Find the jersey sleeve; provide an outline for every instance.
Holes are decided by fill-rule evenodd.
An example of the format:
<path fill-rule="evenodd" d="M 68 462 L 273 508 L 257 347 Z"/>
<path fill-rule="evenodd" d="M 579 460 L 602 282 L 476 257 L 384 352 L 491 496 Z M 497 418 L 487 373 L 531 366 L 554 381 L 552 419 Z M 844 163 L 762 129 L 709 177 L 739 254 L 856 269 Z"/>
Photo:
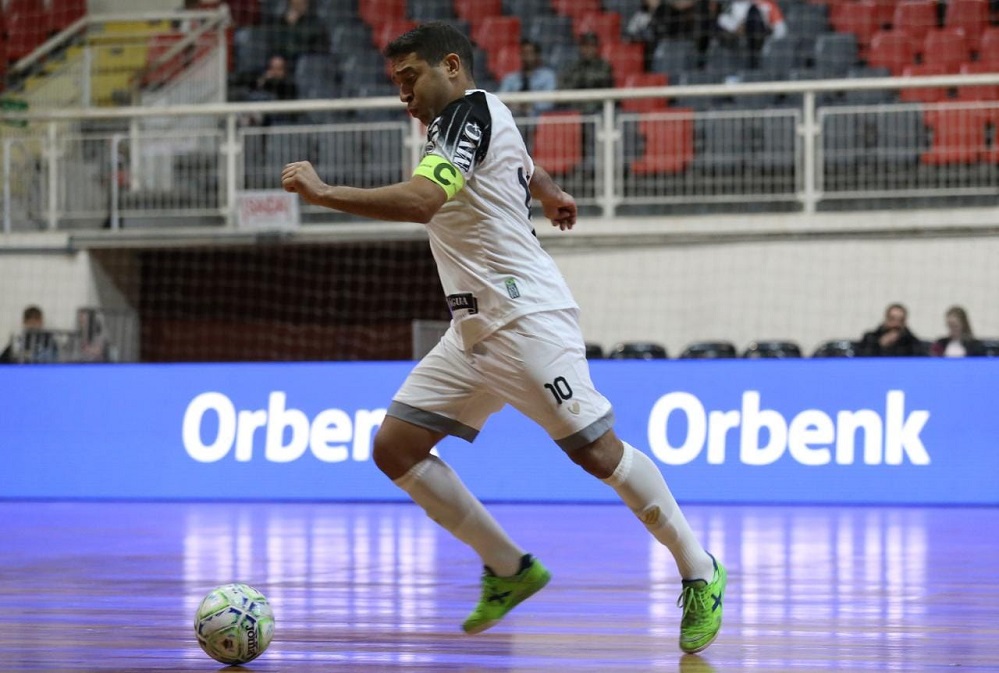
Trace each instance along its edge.
<path fill-rule="evenodd" d="M 488 105 L 483 94 L 476 92 L 454 102 L 446 108 L 438 118 L 433 121 L 428 131 L 428 140 L 423 157 L 436 156 L 454 166 L 465 181 L 471 176 L 478 165 L 485 159 L 489 146 L 491 131 L 491 123 Z"/>

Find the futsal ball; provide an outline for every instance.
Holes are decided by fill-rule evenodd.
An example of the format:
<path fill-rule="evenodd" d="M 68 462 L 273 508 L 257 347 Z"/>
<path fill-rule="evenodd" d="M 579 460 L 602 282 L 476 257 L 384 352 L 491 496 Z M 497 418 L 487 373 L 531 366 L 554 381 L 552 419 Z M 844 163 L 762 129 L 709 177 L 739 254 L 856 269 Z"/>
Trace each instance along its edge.
<path fill-rule="evenodd" d="M 212 658 L 224 664 L 232 665 L 246 663 L 254 659 L 266 650 L 272 640 L 275 624 L 273 612 L 265 596 L 255 589 L 241 582 L 216 587 L 203 599 L 196 612 L 194 626 L 199 645 Z"/>

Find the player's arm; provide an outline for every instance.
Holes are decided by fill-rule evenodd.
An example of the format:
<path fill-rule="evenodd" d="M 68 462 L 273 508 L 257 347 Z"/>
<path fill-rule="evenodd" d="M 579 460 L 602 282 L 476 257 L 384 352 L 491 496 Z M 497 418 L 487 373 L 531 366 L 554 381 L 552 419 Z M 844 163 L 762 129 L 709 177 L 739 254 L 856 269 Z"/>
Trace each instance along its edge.
<path fill-rule="evenodd" d="M 409 181 L 378 188 L 357 188 L 345 186 L 331 186 L 321 180 L 309 162 L 296 162 L 286 166 L 282 173 L 282 186 L 286 191 L 297 193 L 308 203 L 364 217 L 387 221 L 427 223 L 448 200 L 449 195 L 445 187 L 425 178 L 418 171 Z"/>
<path fill-rule="evenodd" d="M 560 188 L 547 171 L 536 165 L 529 185 L 531 196 L 541 202 L 544 214 L 553 224 L 562 230 L 571 229 L 576 222 L 577 210 L 573 197 Z"/>

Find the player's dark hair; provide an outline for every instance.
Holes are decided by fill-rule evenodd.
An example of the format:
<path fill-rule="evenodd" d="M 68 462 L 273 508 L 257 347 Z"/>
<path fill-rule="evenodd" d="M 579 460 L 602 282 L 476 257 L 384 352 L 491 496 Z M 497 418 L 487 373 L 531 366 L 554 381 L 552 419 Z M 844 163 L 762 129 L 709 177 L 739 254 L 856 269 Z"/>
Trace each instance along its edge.
<path fill-rule="evenodd" d="M 25 308 L 22 315 L 22 319 L 25 323 L 30 320 L 38 320 L 42 319 L 43 315 L 41 309 L 34 305 L 32 305 Z"/>
<path fill-rule="evenodd" d="M 420 25 L 396 38 L 386 46 L 382 54 L 388 59 L 395 59 L 414 52 L 418 58 L 434 66 L 439 64 L 452 52 L 458 56 L 466 72 L 471 76 L 473 65 L 473 55 L 471 43 L 465 35 L 450 24 L 439 22 L 429 22 Z"/>

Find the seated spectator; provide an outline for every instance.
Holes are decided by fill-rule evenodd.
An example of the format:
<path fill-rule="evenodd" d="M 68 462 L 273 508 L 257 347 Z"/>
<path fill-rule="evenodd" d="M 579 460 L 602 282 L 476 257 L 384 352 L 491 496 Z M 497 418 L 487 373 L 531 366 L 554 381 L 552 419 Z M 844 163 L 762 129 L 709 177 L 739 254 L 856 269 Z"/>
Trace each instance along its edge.
<path fill-rule="evenodd" d="M 985 351 L 981 342 L 974 338 L 966 311 L 961 306 L 953 306 L 945 313 L 945 319 L 948 335 L 937 340 L 931 345 L 930 354 L 935 356 L 950 357 L 979 356 L 985 355 Z"/>
<path fill-rule="evenodd" d="M 302 53 L 324 53 L 329 51 L 329 41 L 327 31 L 320 19 L 311 11 L 309 0 L 288 0 L 287 7 L 276 23 L 272 24 L 270 36 L 270 53 L 283 54 L 290 68 Z"/>
<path fill-rule="evenodd" d="M 275 54 L 270 57 L 265 70 L 260 76 L 250 82 L 246 92 L 238 99 L 254 101 L 293 100 L 297 98 L 297 86 L 288 71 L 288 62 L 283 56 Z M 256 126 L 267 126 L 293 123 L 298 116 L 293 113 L 262 114 L 253 113 L 241 119 L 244 124 Z M 231 100 L 235 97 L 231 93 Z"/>
<path fill-rule="evenodd" d="M 561 75 L 559 88 L 564 90 L 610 88 L 614 86 L 613 71 L 610 64 L 599 55 L 599 38 L 593 33 L 586 33 L 580 37 L 580 58 L 565 69 Z M 585 114 L 592 114 L 600 112 L 603 103 L 598 102 L 579 104 L 580 110 Z"/>
<path fill-rule="evenodd" d="M 630 19 L 625 29 L 626 36 L 633 41 L 644 42 L 646 46 L 647 68 L 648 69 L 657 44 L 664 39 L 687 39 L 695 41 L 698 51 L 702 54 L 706 51 L 714 32 L 714 21 L 717 14 L 717 0 L 642 0 L 642 6 Z"/>
<path fill-rule="evenodd" d="M 50 363 L 59 361 L 58 346 L 52 333 L 45 330 L 43 311 L 38 307 L 33 305 L 25 308 L 22 315 L 22 325 L 21 332 L 15 335 L 0 356 L 0 363 L 12 363 L 16 362 L 31 363 Z"/>
<path fill-rule="evenodd" d="M 749 68 L 757 68 L 759 63 L 759 54 L 767 38 L 782 39 L 787 36 L 787 28 L 782 12 L 774 0 L 732 0 L 726 9 L 717 19 L 717 23 L 722 32 L 723 41 L 730 44 L 739 42 L 744 36 L 749 52 Z"/>
<path fill-rule="evenodd" d="M 504 77 L 498 89 L 498 93 L 506 93 L 522 91 L 556 91 L 556 74 L 552 69 L 542 63 L 539 46 L 528 40 L 523 40 L 521 44 L 521 71 L 513 72 Z M 539 102 L 531 104 L 527 103 L 514 104 L 509 107 L 516 116 L 537 115 L 554 107 L 554 102 Z"/>
<path fill-rule="evenodd" d="M 907 327 L 907 309 L 901 304 L 895 303 L 888 306 L 886 310 L 884 320 L 878 328 L 864 334 L 861 343 L 860 354 L 867 356 L 917 356 L 924 355 L 922 343 Z"/>

